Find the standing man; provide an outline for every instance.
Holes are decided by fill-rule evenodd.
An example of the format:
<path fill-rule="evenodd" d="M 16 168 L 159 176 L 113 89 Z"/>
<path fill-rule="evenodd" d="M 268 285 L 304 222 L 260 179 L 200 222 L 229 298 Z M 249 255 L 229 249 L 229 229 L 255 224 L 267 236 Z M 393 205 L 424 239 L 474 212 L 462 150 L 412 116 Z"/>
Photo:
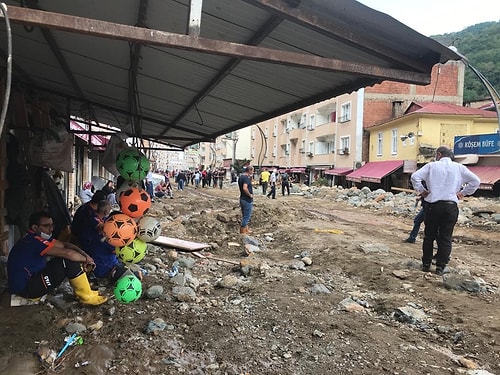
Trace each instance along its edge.
<path fill-rule="evenodd" d="M 424 221 L 425 227 L 424 234 L 422 262 L 422 271 L 429 272 L 432 261 L 434 240 L 436 240 L 438 248 L 436 259 L 436 274 L 442 275 L 449 260 L 452 248 L 452 236 L 459 212 L 457 202 L 465 196 L 473 194 L 478 188 L 480 184 L 480 179 L 463 165 L 452 161 L 453 153 L 447 146 L 439 146 L 436 151 L 436 161 L 427 164 L 412 174 L 411 179 L 413 187 L 423 198 L 425 202 L 424 208 L 425 212 Z M 426 188 L 422 185 L 426 182 Z"/>
<path fill-rule="evenodd" d="M 271 175 L 270 178 L 270 191 L 267 195 L 267 199 L 268 198 L 272 197 L 272 199 L 276 199 L 276 192 L 277 174 L 277 170 L 275 169 Z"/>
<path fill-rule="evenodd" d="M 261 173 L 260 177 L 262 188 L 262 194 L 265 195 L 266 195 L 269 182 L 270 174 L 270 172 L 266 169 L 268 168 L 263 168 L 263 170 Z"/>
<path fill-rule="evenodd" d="M 146 177 L 146 190 L 150 197 L 152 202 L 154 202 L 154 197 L 155 197 L 154 193 L 153 184 L 153 174 L 151 169 L 149 169 L 149 170 Z"/>
<path fill-rule="evenodd" d="M 246 234 L 253 232 L 248 228 L 248 224 L 250 220 L 253 207 L 253 187 L 251 182 L 253 174 L 253 166 L 247 166 L 244 171 L 239 177 L 238 182 L 240 193 L 240 205 L 242 213 L 242 219 L 240 227 L 240 234 Z"/>
<path fill-rule="evenodd" d="M 287 192 L 288 197 L 290 194 L 290 187 L 289 176 L 287 172 L 285 171 L 281 176 L 282 194 L 284 197 L 285 193 L 285 189 Z"/>

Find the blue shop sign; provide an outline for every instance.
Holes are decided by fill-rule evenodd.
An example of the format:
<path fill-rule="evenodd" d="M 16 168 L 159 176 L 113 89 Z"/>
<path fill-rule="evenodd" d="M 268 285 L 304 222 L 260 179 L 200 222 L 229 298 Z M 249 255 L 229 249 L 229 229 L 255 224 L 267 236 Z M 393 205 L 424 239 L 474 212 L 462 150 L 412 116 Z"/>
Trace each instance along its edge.
<path fill-rule="evenodd" d="M 496 154 L 500 153 L 500 133 L 496 133 L 492 134 L 486 134 L 466 136 L 454 136 L 454 155 L 475 154 L 479 154 L 483 155 L 492 154 Z"/>

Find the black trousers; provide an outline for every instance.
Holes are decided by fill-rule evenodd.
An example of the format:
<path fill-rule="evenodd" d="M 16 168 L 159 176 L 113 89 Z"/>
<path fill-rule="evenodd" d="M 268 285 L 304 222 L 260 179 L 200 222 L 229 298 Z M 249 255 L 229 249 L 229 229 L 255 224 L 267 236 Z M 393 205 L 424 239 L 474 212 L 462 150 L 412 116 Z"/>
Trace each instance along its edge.
<path fill-rule="evenodd" d="M 285 191 L 286 189 L 287 195 L 290 195 L 290 189 L 289 182 L 283 182 L 282 185 L 282 194 L 284 197 L 285 193 Z"/>
<path fill-rule="evenodd" d="M 457 204 L 452 201 L 438 201 L 434 203 L 426 203 L 424 207 L 425 213 L 424 223 L 425 227 L 424 233 L 422 263 L 426 265 L 430 265 L 433 257 L 433 244 L 436 239 L 438 249 L 436 259 L 436 267 L 444 267 L 448 263 L 452 248 L 452 236 L 454 227 L 457 221 L 459 212 Z"/>
<path fill-rule="evenodd" d="M 270 187 L 270 191 L 267 195 L 267 197 L 272 197 L 272 199 L 275 199 L 276 195 L 276 186 L 275 184 L 271 184 Z"/>
<path fill-rule="evenodd" d="M 37 298 L 42 296 L 53 290 L 62 283 L 65 278 L 72 279 L 82 274 L 83 272 L 81 265 L 81 263 L 58 257 L 55 257 L 48 261 L 45 269 L 38 273 L 33 275 L 28 282 L 25 288 L 19 295 L 28 298 Z"/>

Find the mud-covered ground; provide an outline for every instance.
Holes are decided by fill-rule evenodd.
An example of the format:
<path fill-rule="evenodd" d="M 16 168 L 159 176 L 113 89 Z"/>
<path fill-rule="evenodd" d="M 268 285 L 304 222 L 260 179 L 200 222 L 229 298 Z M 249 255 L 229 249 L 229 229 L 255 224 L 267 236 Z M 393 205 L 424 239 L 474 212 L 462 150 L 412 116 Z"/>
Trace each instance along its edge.
<path fill-rule="evenodd" d="M 256 195 L 251 225 L 253 232 L 250 236 L 239 235 L 238 190 L 234 187 L 195 189 L 189 187 L 183 192 L 175 191 L 175 199 L 156 200 L 149 214 L 161 220 L 164 236 L 211 244 L 202 258 L 188 254 L 151 246 L 142 266 L 150 271 L 143 281 L 143 298 L 128 305 L 117 303 L 109 286 L 102 291 L 112 298 L 105 304 L 97 307 L 83 307 L 65 294 L 49 298 L 47 302 L 33 306 L 5 307 L 6 295 L 0 311 L 0 374 L 60 373 L 65 374 L 479 374 L 500 374 L 500 232 L 496 226 L 477 224 L 456 227 L 454 247 L 448 273 L 444 277 L 420 271 L 421 238 L 414 244 L 403 243 L 412 225 L 412 217 L 397 216 L 388 211 L 357 208 L 335 201 L 334 191 L 326 187 L 309 198 L 300 195 L 278 196 L 276 201 Z M 44 368 L 35 354 L 42 344 L 56 352 L 63 347 L 68 323 L 83 324 L 83 344 L 71 347 L 62 355 L 57 367 Z M 151 299 L 146 292 L 151 286 L 163 286 L 161 294 Z M 179 275 L 168 277 L 174 262 L 180 260 Z M 489 209 L 500 214 L 499 200 L 494 200 Z M 192 292 L 175 292 L 180 287 L 189 287 Z"/>

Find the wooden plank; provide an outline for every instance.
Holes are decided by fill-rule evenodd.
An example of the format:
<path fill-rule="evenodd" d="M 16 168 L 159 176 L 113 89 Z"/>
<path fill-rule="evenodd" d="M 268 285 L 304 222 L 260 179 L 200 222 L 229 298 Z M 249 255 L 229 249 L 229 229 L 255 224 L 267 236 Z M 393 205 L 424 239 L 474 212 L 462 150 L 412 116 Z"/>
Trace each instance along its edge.
<path fill-rule="evenodd" d="M 411 193 L 415 193 L 415 190 L 403 188 L 395 187 L 391 187 L 391 190 L 399 191 L 404 192 Z"/>
<path fill-rule="evenodd" d="M 160 236 L 155 240 L 151 242 L 154 244 L 160 246 L 170 247 L 180 249 L 184 251 L 195 251 L 210 247 L 210 245 L 204 243 L 200 243 L 183 240 L 164 236 Z"/>

